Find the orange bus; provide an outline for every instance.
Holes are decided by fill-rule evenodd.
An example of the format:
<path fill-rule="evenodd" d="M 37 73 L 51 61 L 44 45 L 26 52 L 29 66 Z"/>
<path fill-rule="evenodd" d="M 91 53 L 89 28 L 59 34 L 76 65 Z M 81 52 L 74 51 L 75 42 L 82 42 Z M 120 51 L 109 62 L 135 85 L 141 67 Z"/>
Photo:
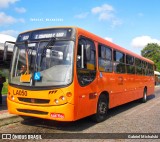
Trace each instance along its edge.
<path fill-rule="evenodd" d="M 51 28 L 38 29 L 20 33 L 15 43 L 9 78 L 8 97 L 7 96 L 8 108 L 8 112 L 22 116 L 28 116 L 54 120 L 59 121 L 74 121 L 89 116 L 91 116 L 94 121 L 99 122 L 104 121 L 107 117 L 107 113 L 108 109 L 139 99 L 146 103 L 147 96 L 154 93 L 154 63 L 151 61 L 121 47 L 80 28 L 76 27 L 55 27 Z"/>

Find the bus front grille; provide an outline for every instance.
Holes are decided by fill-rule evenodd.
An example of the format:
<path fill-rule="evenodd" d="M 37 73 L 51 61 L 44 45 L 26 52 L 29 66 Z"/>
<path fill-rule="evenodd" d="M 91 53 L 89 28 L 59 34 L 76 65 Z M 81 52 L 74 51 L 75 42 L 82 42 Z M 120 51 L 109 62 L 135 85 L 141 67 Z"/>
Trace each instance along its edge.
<path fill-rule="evenodd" d="M 18 100 L 22 102 L 32 103 L 39 104 L 47 104 L 51 101 L 47 99 L 42 99 L 28 98 L 22 98 L 18 97 Z"/>
<path fill-rule="evenodd" d="M 35 110 L 21 109 L 17 109 L 17 111 L 25 113 L 38 114 L 43 115 L 47 115 L 49 113 L 47 112 Z"/>

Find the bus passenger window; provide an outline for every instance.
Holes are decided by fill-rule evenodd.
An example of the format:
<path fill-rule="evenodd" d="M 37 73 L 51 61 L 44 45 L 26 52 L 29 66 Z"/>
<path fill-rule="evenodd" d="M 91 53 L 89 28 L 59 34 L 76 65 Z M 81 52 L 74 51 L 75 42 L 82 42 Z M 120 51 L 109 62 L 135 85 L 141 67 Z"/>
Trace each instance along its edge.
<path fill-rule="evenodd" d="M 125 59 L 124 61 L 125 57 L 124 59 L 125 55 L 125 54 L 118 51 L 114 51 L 114 55 L 113 53 L 114 57 L 114 72 L 119 73 L 125 73 L 126 72 L 125 65 Z"/>
<path fill-rule="evenodd" d="M 153 65 L 148 63 L 148 76 L 153 76 L 154 74 L 154 69 Z"/>
<path fill-rule="evenodd" d="M 137 75 L 142 75 L 143 74 L 142 65 L 142 61 L 140 59 L 136 58 L 135 58 L 136 72 Z"/>
<path fill-rule="evenodd" d="M 113 71 L 112 60 L 112 50 L 108 47 L 101 45 L 99 45 L 98 48 L 99 56 L 99 60 L 98 58 L 99 62 L 98 60 L 99 64 L 99 70 L 105 72 L 112 72 Z"/>
<path fill-rule="evenodd" d="M 126 65 L 127 73 L 130 74 L 135 74 L 135 68 L 134 61 L 134 57 L 129 55 L 126 55 Z"/>

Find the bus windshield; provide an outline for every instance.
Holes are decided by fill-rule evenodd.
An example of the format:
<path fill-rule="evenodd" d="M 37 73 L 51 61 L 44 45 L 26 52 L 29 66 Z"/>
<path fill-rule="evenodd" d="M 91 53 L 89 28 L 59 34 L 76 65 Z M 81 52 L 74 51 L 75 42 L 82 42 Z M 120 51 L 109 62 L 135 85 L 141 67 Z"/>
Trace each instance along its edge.
<path fill-rule="evenodd" d="M 50 43 L 49 45 L 49 41 L 41 41 L 33 43 L 23 44 L 19 44 L 15 45 L 12 63 L 10 76 L 9 83 L 16 84 L 14 85 L 33 86 L 53 86 L 66 85 L 72 82 L 73 59 L 73 54 L 74 42 L 72 41 L 62 40 L 58 40 L 58 41 L 54 40 L 51 45 Z M 29 82 L 25 82 L 21 81 L 21 76 L 26 74 L 28 74 L 31 76 L 31 80 Z M 40 75 L 40 79 L 36 80 L 35 77 L 36 72 Z"/>

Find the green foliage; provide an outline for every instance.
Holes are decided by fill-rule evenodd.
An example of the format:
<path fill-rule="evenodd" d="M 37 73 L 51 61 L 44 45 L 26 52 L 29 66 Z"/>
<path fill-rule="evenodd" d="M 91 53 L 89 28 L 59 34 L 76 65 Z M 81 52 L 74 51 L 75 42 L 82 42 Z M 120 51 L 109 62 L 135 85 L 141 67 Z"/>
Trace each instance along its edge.
<path fill-rule="evenodd" d="M 7 82 L 3 83 L 2 94 L 5 95 L 8 93 L 8 80 L 5 81 Z"/>
<path fill-rule="evenodd" d="M 8 90 L 8 80 L 9 70 L 8 69 L 0 68 L 0 74 L 4 77 L 6 78 L 6 82 L 3 83 L 2 93 L 3 95 L 7 94 Z"/>
<path fill-rule="evenodd" d="M 4 77 L 8 78 L 9 74 L 9 69 L 0 68 L 0 74 Z"/>
<path fill-rule="evenodd" d="M 151 60 L 155 63 L 156 69 L 158 71 L 160 71 L 160 46 L 156 43 L 151 43 L 147 45 L 141 52 L 141 54 L 142 56 Z"/>

